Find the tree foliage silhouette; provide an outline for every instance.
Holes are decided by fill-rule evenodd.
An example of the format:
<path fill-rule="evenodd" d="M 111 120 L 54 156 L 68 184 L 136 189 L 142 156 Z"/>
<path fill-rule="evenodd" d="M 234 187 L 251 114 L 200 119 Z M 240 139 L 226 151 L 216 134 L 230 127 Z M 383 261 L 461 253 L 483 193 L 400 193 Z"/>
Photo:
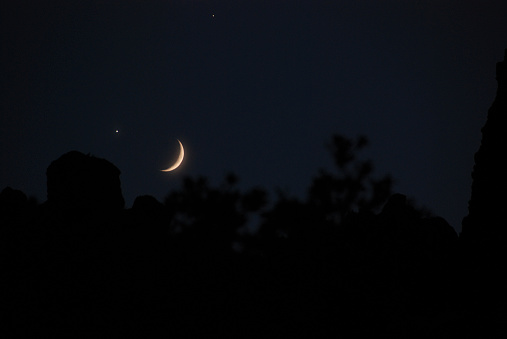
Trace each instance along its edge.
<path fill-rule="evenodd" d="M 216 186 L 203 177 L 183 177 L 181 188 L 168 194 L 162 204 L 151 196 L 139 196 L 130 210 L 120 209 L 118 170 L 107 163 L 74 153 L 64 161 L 56 161 L 49 172 L 52 196 L 49 202 L 36 206 L 22 193 L 8 188 L 0 194 L 3 250 L 10 263 L 5 270 L 12 284 L 6 302 L 15 314 L 25 314 L 13 322 L 19 334 L 37 335 L 58 327 L 65 332 L 90 336 L 94 333 L 149 335 L 172 334 L 176 337 L 202 337 L 214 333 L 256 338 L 269 334 L 275 337 L 344 335 L 352 331 L 361 336 L 398 333 L 403 337 L 411 337 L 423 328 L 428 334 L 436 322 L 457 309 L 456 294 L 451 288 L 458 284 L 455 266 L 457 235 L 442 218 L 428 218 L 401 194 L 391 195 L 392 178 L 388 175 L 374 177 L 372 163 L 358 156 L 368 143 L 365 137 L 351 139 L 335 134 L 328 146 L 336 167 L 334 171 L 321 171 L 312 181 L 305 199 L 290 197 L 280 191 L 271 204 L 267 191 L 258 187 L 241 191 L 235 174 L 229 174 Z M 93 171 L 80 173 L 75 181 L 72 175 L 73 166 L 87 160 Z M 98 178 L 104 178 L 113 189 L 102 191 Z M 96 198 L 106 192 L 116 203 Z M 96 183 L 94 187 L 78 185 L 79 182 Z M 68 189 L 64 182 L 74 183 L 75 189 Z M 251 226 L 259 223 L 257 231 Z"/>
<path fill-rule="evenodd" d="M 334 135 L 327 146 L 336 166 L 335 171 L 322 170 L 313 180 L 308 190 L 308 194 L 304 202 L 296 198 L 291 198 L 279 191 L 277 200 L 271 209 L 264 214 L 264 220 L 258 236 L 269 242 L 274 242 L 279 247 L 284 238 L 299 239 L 305 244 L 316 241 L 318 243 L 323 239 L 335 233 L 349 212 L 357 211 L 374 213 L 378 210 L 391 194 L 392 180 L 389 174 L 377 179 L 373 175 L 373 166 L 371 160 L 361 160 L 358 153 L 368 144 L 366 137 L 362 136 L 352 139 L 339 135 Z"/>
<path fill-rule="evenodd" d="M 370 160 L 362 160 L 358 157 L 358 153 L 369 144 L 366 136 L 360 136 L 355 139 L 349 139 L 340 135 L 334 135 L 328 146 L 336 166 L 335 173 L 322 170 L 312 183 L 309 190 L 309 202 L 317 207 L 320 213 L 324 214 L 330 220 L 340 222 L 349 211 L 377 211 L 392 193 L 392 179 L 389 174 L 377 179 L 372 176 L 374 166 Z"/>
<path fill-rule="evenodd" d="M 260 211 L 267 203 L 267 193 L 259 188 L 254 188 L 246 192 L 242 192 L 236 187 L 238 179 L 234 174 L 228 174 L 218 187 L 212 187 L 204 177 L 193 178 L 184 177 L 181 191 L 172 192 L 165 198 L 165 204 L 170 212 L 171 220 L 170 228 L 172 233 L 180 233 L 185 237 L 189 237 L 202 246 L 213 251 L 230 251 L 233 243 L 239 236 L 238 231 L 246 225 L 249 215 Z"/>

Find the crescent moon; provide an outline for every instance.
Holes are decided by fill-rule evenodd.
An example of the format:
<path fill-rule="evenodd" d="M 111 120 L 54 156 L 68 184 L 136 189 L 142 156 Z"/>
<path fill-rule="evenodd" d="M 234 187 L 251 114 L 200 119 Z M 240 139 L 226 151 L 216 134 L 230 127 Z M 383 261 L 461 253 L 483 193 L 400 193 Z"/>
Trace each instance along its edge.
<path fill-rule="evenodd" d="M 184 156 L 184 149 L 182 143 L 177 139 L 180 145 L 180 153 L 177 160 L 176 161 L 172 166 L 166 169 L 160 171 L 164 172 L 168 172 L 173 170 L 180 166 L 181 162 L 182 163 Z"/>

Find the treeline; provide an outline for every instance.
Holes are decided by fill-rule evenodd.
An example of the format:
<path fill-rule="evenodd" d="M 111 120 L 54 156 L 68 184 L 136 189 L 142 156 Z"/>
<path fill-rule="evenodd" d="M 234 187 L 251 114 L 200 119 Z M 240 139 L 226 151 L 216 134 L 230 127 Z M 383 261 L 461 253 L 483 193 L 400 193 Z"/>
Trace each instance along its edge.
<path fill-rule="evenodd" d="M 0 193 L 0 213 L 3 272 L 7 282 L 2 298 L 10 335 L 19 337 L 63 334 L 72 337 L 120 337 L 159 336 L 190 338 L 224 335 L 242 338 L 348 335 L 354 337 L 386 335 L 405 338 L 410 336 L 445 337 L 450 333 L 485 333 L 476 311 L 463 296 L 470 286 L 463 283 L 467 266 L 463 262 L 464 253 L 454 229 L 443 219 L 418 209 L 401 194 L 392 194 L 391 176 L 374 177 L 372 162 L 360 159 L 358 154 L 367 144 L 366 138 L 350 139 L 335 135 L 328 146 L 337 168 L 333 172 L 322 171 L 311 181 L 306 199 L 298 199 L 279 192 L 273 199 L 263 187 L 240 191 L 236 175 L 227 175 L 219 185 L 213 186 L 204 177 L 184 178 L 180 189 L 169 193 L 162 203 L 150 196 L 139 196 L 130 209 L 123 209 L 118 170 L 107 161 L 76 152 L 67 153 L 48 167 L 48 200 L 40 205 L 19 191 L 7 187 Z M 497 308 L 481 314 L 502 314 Z"/>

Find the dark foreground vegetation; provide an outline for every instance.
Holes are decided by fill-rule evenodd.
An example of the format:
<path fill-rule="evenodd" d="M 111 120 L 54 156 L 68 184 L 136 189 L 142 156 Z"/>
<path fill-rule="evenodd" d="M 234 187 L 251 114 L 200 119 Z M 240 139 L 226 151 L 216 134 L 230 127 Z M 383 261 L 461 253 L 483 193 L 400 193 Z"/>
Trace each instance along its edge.
<path fill-rule="evenodd" d="M 150 196 L 138 196 L 131 209 L 125 209 L 120 182 L 120 171 L 108 161 L 73 151 L 52 162 L 47 170 L 47 201 L 39 205 L 20 191 L 6 188 L 0 193 L 0 231 L 1 267 L 3 287 L 0 301 L 6 315 L 2 320 L 4 337 L 74 337 L 259 338 L 337 338 L 366 337 L 413 338 L 504 338 L 507 327 L 507 216 L 505 212 L 507 181 L 504 171 L 507 117 L 507 50 L 506 59 L 497 64 L 498 91 L 482 133 L 482 141 L 475 158 L 471 199 L 460 237 L 444 219 L 432 216 L 416 208 L 402 194 L 391 194 L 392 181 L 389 176 L 375 178 L 371 162 L 358 159 L 358 153 L 368 142 L 362 137 L 352 140 L 334 135 L 329 147 L 337 169 L 332 172 L 322 171 L 311 181 L 306 199 L 296 199 L 279 192 L 274 199 L 262 188 L 240 191 L 235 174 L 227 175 L 219 186 L 213 186 L 204 178 L 184 178 L 181 189 L 169 193 L 163 203 Z"/>
<path fill-rule="evenodd" d="M 280 193 L 273 198 L 261 187 L 242 192 L 237 186 L 238 178 L 231 174 L 218 186 L 213 186 L 204 178 L 185 178 L 179 190 L 168 194 L 163 203 L 150 196 L 138 196 L 131 209 L 125 209 L 119 179 L 120 171 L 108 161 L 71 151 L 51 164 L 47 170 L 48 200 L 40 205 L 19 191 L 6 187 L 0 194 L 2 273 L 7 284 L 2 291 L 2 305 L 7 315 L 3 322 L 10 337 L 36 337 L 62 335 L 69 337 L 143 337 L 196 338 L 223 336 L 239 338 L 356 337 L 387 335 L 403 338 L 418 336 L 433 338 L 485 335 L 505 328 L 503 281 L 499 273 L 500 257 L 489 254 L 487 260 L 462 244 L 454 230 L 446 221 L 417 209 L 401 194 L 391 194 L 391 177 L 374 177 L 372 164 L 356 156 L 366 144 L 365 137 L 353 140 L 335 135 L 330 144 L 330 150 L 337 168 L 334 172 L 321 172 L 310 184 L 306 200 L 295 199 Z"/>

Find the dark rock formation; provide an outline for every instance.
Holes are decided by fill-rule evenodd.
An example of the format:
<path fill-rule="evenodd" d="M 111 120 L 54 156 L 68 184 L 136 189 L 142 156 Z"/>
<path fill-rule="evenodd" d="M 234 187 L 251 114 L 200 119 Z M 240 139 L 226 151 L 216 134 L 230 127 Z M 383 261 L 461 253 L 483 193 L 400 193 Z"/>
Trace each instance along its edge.
<path fill-rule="evenodd" d="M 122 194 L 119 176 L 121 171 L 107 160 L 84 154 L 77 151 L 72 151 L 63 155 L 58 159 L 52 162 L 47 170 L 47 195 L 48 203 L 52 206 L 66 210 L 71 209 L 85 210 L 112 211 L 122 209 L 125 203 Z"/>
<path fill-rule="evenodd" d="M 141 196 L 137 196 L 133 204 L 132 210 L 133 210 L 140 213 L 147 214 L 160 213 L 160 211 L 164 208 L 163 204 L 158 201 L 157 199 L 152 196 L 148 195 L 145 195 Z"/>
<path fill-rule="evenodd" d="M 36 202 L 28 198 L 22 191 L 6 187 L 0 192 L 0 233 L 6 230 L 2 226 L 6 225 L 23 224 L 27 222 L 33 214 L 36 206 Z"/>
<path fill-rule="evenodd" d="M 169 224 L 169 221 L 166 217 L 164 205 L 152 196 L 149 195 L 137 196 L 132 207 L 129 212 L 131 217 L 130 221 L 140 225 L 146 226 L 147 224 L 151 225 L 159 230 L 162 235 L 167 229 L 167 224 Z"/>
<path fill-rule="evenodd" d="M 489 323 L 484 319 L 506 319 L 507 292 L 505 288 L 507 281 L 505 273 L 505 264 L 507 257 L 507 214 L 505 210 L 506 205 L 507 177 L 505 171 L 505 157 L 507 146 L 507 51 L 506 49 L 504 61 L 497 63 L 496 76 L 498 87 L 495 99 L 488 112 L 487 120 L 482 130 L 482 138 L 480 147 L 475 156 L 475 163 L 472 174 L 473 179 L 471 197 L 468 208 L 469 214 L 463 219 L 460 240 L 460 277 L 462 301 L 462 309 L 466 309 L 469 315 L 463 323 L 463 329 L 472 324 L 478 328 L 490 328 L 496 331 L 505 328 L 505 321 Z M 482 337 L 489 336 L 485 333 L 481 333 Z"/>
<path fill-rule="evenodd" d="M 5 212 L 11 213 L 18 210 L 22 209 L 28 202 L 27 196 L 23 192 L 19 190 L 12 189 L 11 187 L 5 187 L 0 194 L 0 211 Z"/>
<path fill-rule="evenodd" d="M 504 239 L 507 234 L 507 214 L 504 209 L 507 201 L 505 197 L 507 190 L 507 176 L 505 172 L 505 158 L 507 146 L 507 49 L 504 61 L 496 64 L 496 78 L 498 85 L 496 97 L 488 112 L 487 120 L 482 130 L 482 139 L 480 147 L 475 156 L 475 163 L 472 175 L 473 180 L 471 196 L 469 203 L 469 215 L 463 219 L 461 236 L 468 242 L 482 243 L 497 239 L 498 240 Z"/>

